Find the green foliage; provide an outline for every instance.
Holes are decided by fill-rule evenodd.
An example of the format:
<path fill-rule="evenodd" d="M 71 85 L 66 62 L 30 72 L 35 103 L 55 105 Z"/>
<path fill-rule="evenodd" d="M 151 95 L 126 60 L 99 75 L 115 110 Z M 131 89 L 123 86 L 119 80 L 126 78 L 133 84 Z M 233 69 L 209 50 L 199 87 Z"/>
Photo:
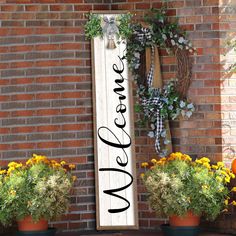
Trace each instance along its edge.
<path fill-rule="evenodd" d="M 126 14 L 122 14 L 120 17 L 119 15 L 117 20 L 119 24 L 118 25 L 119 30 L 119 34 L 122 39 L 126 39 L 130 38 L 133 32 L 131 26 L 130 28 L 131 17 L 132 19 L 132 14 L 128 13 Z"/>
<path fill-rule="evenodd" d="M 103 35 L 101 24 L 101 20 L 102 20 L 101 16 L 100 16 L 96 14 L 89 13 L 88 16 L 88 20 L 86 24 L 85 25 L 85 34 L 86 38 L 91 39 L 98 36 L 102 37 Z"/>
<path fill-rule="evenodd" d="M 230 191 L 228 189 L 227 185 L 230 181 L 231 178 L 235 178 L 234 174 L 227 168 L 226 168 L 222 162 L 218 162 L 217 165 L 211 165 L 209 159 L 205 157 L 193 161 L 188 155 L 177 152 L 172 154 L 167 158 L 163 158 L 158 161 L 154 159 L 152 160 L 153 166 L 142 175 L 145 186 L 149 195 L 148 199 L 151 207 L 156 211 L 157 215 L 166 217 L 174 215 L 184 216 L 189 211 L 202 216 L 209 220 L 214 220 L 228 205 Z M 147 167 L 148 163 L 143 163 L 143 166 Z M 236 204 L 233 200 L 232 205 Z"/>
<path fill-rule="evenodd" d="M 102 21 L 102 17 L 97 14 L 89 13 L 88 16 L 88 20 L 86 24 L 85 25 L 85 34 L 86 38 L 90 39 L 94 38 L 98 36 L 103 37 Z M 116 22 L 117 26 L 119 30 L 119 34 L 116 36 L 121 37 L 121 39 L 126 39 L 130 37 L 133 32 L 130 26 L 130 22 L 132 17 L 133 16 L 129 13 L 125 14 L 123 14 L 117 17 Z"/>
<path fill-rule="evenodd" d="M 64 213 L 68 209 L 70 197 L 70 192 L 75 178 L 65 168 L 66 162 L 58 163 L 43 156 L 34 155 L 34 157 L 28 160 L 25 165 L 14 162 L 9 163 L 8 171 L 1 171 L 0 180 L 1 187 L 0 190 L 0 222 L 4 225 L 10 225 L 15 220 L 20 220 L 27 216 L 31 215 L 35 221 L 44 218 L 48 220 L 52 220 L 56 219 Z"/>

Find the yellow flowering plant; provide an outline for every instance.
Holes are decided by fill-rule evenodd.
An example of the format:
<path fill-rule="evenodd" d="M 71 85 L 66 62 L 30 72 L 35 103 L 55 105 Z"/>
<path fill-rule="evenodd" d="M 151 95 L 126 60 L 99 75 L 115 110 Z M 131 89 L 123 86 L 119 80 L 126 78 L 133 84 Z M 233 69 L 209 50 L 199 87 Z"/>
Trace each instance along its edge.
<path fill-rule="evenodd" d="M 36 221 L 42 218 L 49 220 L 57 219 L 60 216 L 67 210 L 70 202 L 70 194 L 75 178 L 69 170 L 74 168 L 74 165 L 68 165 L 65 161 L 59 162 L 50 159 L 45 156 L 35 155 L 24 164 L 15 162 L 9 162 L 7 170 L 0 170 L 0 220 L 3 225 L 10 225 L 15 220 L 20 220 L 27 216 L 32 216 L 33 220 Z"/>
<path fill-rule="evenodd" d="M 212 165 L 207 157 L 200 158 L 193 161 L 190 156 L 177 152 L 175 153 L 171 153 L 168 157 L 160 159 L 161 160 L 152 159 L 150 165 L 147 161 L 141 164 L 147 170 L 141 176 L 148 193 L 148 200 L 152 209 L 156 212 L 158 216 L 166 217 L 174 215 L 183 216 L 189 211 L 204 217 L 208 220 L 213 220 L 223 211 L 227 209 L 228 205 L 235 205 L 236 201 L 231 201 L 229 196 L 231 191 L 236 191 L 236 187 L 230 190 L 228 186 L 232 178 L 236 176 L 221 162 L 217 162 L 217 165 Z"/>

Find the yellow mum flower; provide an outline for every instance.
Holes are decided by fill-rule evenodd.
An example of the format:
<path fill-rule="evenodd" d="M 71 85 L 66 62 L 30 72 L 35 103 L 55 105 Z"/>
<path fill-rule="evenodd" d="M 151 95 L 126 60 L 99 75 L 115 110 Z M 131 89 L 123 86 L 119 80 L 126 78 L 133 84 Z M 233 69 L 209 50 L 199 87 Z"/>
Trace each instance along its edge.
<path fill-rule="evenodd" d="M 61 161 L 60 163 L 61 165 L 65 165 L 67 163 L 65 161 Z"/>
<path fill-rule="evenodd" d="M 192 159 L 189 155 L 185 154 L 183 154 L 182 158 L 183 156 L 183 160 L 190 161 L 192 161 Z"/>
<path fill-rule="evenodd" d="M 199 164 L 203 164 L 201 160 L 196 159 L 195 162 L 195 163 Z"/>
<path fill-rule="evenodd" d="M 234 206 L 236 206 L 236 201 L 232 201 L 231 204 Z"/>
<path fill-rule="evenodd" d="M 228 205 L 228 199 L 227 199 L 224 201 L 225 205 Z"/>
<path fill-rule="evenodd" d="M 211 167 L 209 163 L 208 162 L 204 162 L 203 165 L 204 166 L 209 169 L 211 169 Z"/>
<path fill-rule="evenodd" d="M 74 164 L 70 164 L 69 167 L 71 169 L 75 169 L 76 166 Z"/>
<path fill-rule="evenodd" d="M 15 168 L 15 167 L 10 167 L 7 171 L 8 176 L 13 170 L 14 172 Z"/>
<path fill-rule="evenodd" d="M 16 162 L 10 162 L 8 165 L 8 167 L 15 167 L 19 164 Z"/>
<path fill-rule="evenodd" d="M 142 164 L 141 162 L 141 167 L 143 167 L 144 168 L 149 166 L 148 162 L 143 162 Z"/>
<path fill-rule="evenodd" d="M 205 157 L 203 157 L 199 160 L 204 163 L 206 162 L 209 163 L 210 162 L 209 158 Z"/>
<path fill-rule="evenodd" d="M 235 177 L 236 176 L 232 173 L 229 173 L 230 176 L 233 180 Z"/>
<path fill-rule="evenodd" d="M 233 187 L 231 190 L 232 192 L 236 192 L 236 187 Z"/>
<path fill-rule="evenodd" d="M 151 161 L 154 165 L 157 163 L 157 160 L 153 158 Z"/>
<path fill-rule="evenodd" d="M 212 169 L 218 170 L 216 169 L 220 168 L 216 165 L 212 165 Z"/>
<path fill-rule="evenodd" d="M 228 174 L 224 171 L 220 171 L 220 173 L 226 176 L 228 176 Z"/>
<path fill-rule="evenodd" d="M 72 180 L 75 181 L 77 180 L 77 177 L 76 176 L 72 176 Z"/>
<path fill-rule="evenodd" d="M 220 167 L 224 167 L 225 166 L 223 162 L 217 162 L 217 165 L 220 169 Z"/>
<path fill-rule="evenodd" d="M 230 177 L 228 176 L 229 177 L 225 177 L 225 181 L 226 183 L 230 183 Z"/>
<path fill-rule="evenodd" d="M 0 170 L 0 175 L 4 174 L 8 171 L 5 170 Z"/>
<path fill-rule="evenodd" d="M 58 163 L 56 163 L 52 165 L 54 166 L 52 167 L 56 168 L 60 168 L 62 166 Z"/>
<path fill-rule="evenodd" d="M 142 178 L 146 175 L 143 173 L 141 173 L 140 176 Z"/>

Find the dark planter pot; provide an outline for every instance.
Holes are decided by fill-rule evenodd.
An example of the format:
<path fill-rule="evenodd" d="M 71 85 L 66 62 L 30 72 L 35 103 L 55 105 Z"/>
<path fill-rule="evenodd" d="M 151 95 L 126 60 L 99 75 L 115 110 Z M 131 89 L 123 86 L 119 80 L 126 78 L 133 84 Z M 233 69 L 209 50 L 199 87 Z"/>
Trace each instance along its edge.
<path fill-rule="evenodd" d="M 165 236 L 195 236 L 199 235 L 200 231 L 200 227 L 196 226 L 193 227 L 189 226 L 171 226 L 168 224 L 164 224 L 160 226 L 164 235 Z"/>
<path fill-rule="evenodd" d="M 56 232 L 56 229 L 54 228 L 49 228 L 48 230 L 44 231 L 18 231 L 16 234 L 16 236 L 54 236 Z"/>

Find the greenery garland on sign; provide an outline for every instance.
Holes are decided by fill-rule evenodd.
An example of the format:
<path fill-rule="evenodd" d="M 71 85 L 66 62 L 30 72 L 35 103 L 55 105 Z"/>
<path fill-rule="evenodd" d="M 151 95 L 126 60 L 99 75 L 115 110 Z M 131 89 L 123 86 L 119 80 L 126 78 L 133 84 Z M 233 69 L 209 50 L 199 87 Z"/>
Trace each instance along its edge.
<path fill-rule="evenodd" d="M 97 14 L 90 13 L 87 15 L 88 19 L 88 20 L 85 26 L 85 35 L 87 39 L 91 39 L 97 37 L 103 37 L 104 31 L 103 33 L 102 22 L 102 17 Z M 115 22 L 118 28 L 119 32 L 117 33 L 117 37 L 122 39 L 126 39 L 130 37 L 132 33 L 132 29 L 130 27 L 129 28 L 132 15 L 129 13 L 125 14 L 122 14 L 117 17 L 117 19 L 115 19 Z"/>
<path fill-rule="evenodd" d="M 165 121 L 170 119 L 174 120 L 180 116 L 189 118 L 195 109 L 193 104 L 187 101 L 186 96 L 187 91 L 190 84 L 192 63 L 188 55 L 195 51 L 190 41 L 186 38 L 186 34 L 179 26 L 177 22 L 169 22 L 166 13 L 166 8 L 161 9 L 152 9 L 149 14 L 145 17 L 145 21 L 148 27 L 144 27 L 140 24 L 134 23 L 131 24 L 131 14 L 122 14 L 116 21 L 117 26 L 119 30 L 117 34 L 118 38 L 127 39 L 127 48 L 126 57 L 131 71 L 137 86 L 137 95 L 139 102 L 136 110 L 143 112 L 145 119 L 149 121 L 151 129 L 148 135 L 156 138 L 156 151 L 161 156 L 167 155 L 168 150 L 164 147 L 171 141 L 167 139 Z M 176 78 L 164 85 L 163 88 L 152 88 L 152 82 L 148 82 L 151 73 L 146 76 L 143 72 L 144 55 L 146 48 L 152 48 L 155 46 L 164 49 L 169 53 L 175 54 L 177 61 L 177 69 Z M 95 14 L 89 14 L 89 20 L 85 27 L 85 34 L 87 38 L 91 38 L 99 36 L 103 38 L 102 18 Z"/>

